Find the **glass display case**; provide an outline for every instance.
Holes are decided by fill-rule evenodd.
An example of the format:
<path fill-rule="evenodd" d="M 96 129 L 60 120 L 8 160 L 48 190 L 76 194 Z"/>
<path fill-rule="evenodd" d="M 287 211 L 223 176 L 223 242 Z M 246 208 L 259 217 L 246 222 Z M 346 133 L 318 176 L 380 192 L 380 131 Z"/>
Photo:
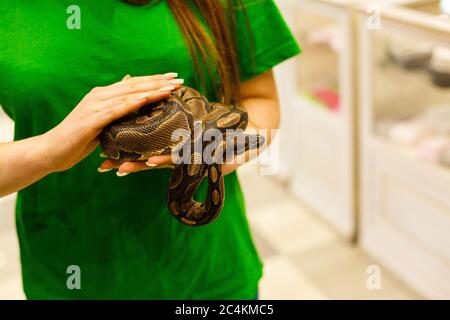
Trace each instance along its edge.
<path fill-rule="evenodd" d="M 279 2 L 294 34 L 303 50 L 302 54 L 286 65 L 278 72 L 282 101 L 281 148 L 281 152 L 281 165 L 289 179 L 290 187 L 293 193 L 348 238 L 353 238 L 355 234 L 355 137 L 354 133 L 355 125 L 354 101 L 355 96 L 354 13 L 353 6 L 367 1 L 309 0 L 284 0 Z"/>
<path fill-rule="evenodd" d="M 403 5 L 382 7 L 380 11 L 381 28 L 367 28 L 367 20 L 371 18 L 362 7 L 358 22 L 360 33 L 360 75 L 361 191 L 361 227 L 360 236 L 362 246 L 425 296 L 432 298 L 450 298 L 450 202 L 450 17 L 443 9 L 443 1 L 433 0 L 404 1 Z"/>

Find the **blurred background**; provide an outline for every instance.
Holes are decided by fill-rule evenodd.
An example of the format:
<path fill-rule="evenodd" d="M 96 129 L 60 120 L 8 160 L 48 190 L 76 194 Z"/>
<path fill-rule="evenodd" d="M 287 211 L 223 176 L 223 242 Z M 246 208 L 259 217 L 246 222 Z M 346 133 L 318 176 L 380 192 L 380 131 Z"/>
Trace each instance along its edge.
<path fill-rule="evenodd" d="M 255 241 L 265 264 L 260 290 L 260 299 L 450 299 L 450 1 L 446 0 L 277 0 L 279 6 L 303 50 L 303 54 L 275 68 L 282 109 L 282 123 L 278 135 L 278 141 L 270 151 L 272 161 L 265 165 L 246 165 L 238 170 L 246 197 L 249 218 Z M 14 220 L 15 195 L 0 199 L 0 299 L 22 299 L 19 258 Z M 13 123 L 0 110 L 0 141 L 11 141 L 13 134 Z"/>

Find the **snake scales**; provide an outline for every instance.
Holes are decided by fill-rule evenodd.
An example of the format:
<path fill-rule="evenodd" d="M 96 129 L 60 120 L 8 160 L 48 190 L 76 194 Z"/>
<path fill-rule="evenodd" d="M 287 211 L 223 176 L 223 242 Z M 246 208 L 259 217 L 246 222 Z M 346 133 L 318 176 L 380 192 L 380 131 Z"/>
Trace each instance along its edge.
<path fill-rule="evenodd" d="M 120 162 L 146 160 L 151 156 L 160 155 L 169 155 L 189 143 L 190 147 L 187 157 L 190 161 L 184 161 L 175 165 L 169 184 L 167 195 L 167 203 L 170 213 L 182 223 L 192 226 L 199 226 L 207 224 L 214 220 L 220 213 L 224 204 L 224 181 L 221 162 L 225 153 L 230 152 L 234 155 L 239 155 L 247 150 L 257 148 L 265 143 L 262 136 L 245 134 L 241 131 L 230 136 L 228 129 L 238 129 L 245 130 L 248 123 L 248 117 L 247 112 L 237 106 L 218 103 L 211 103 L 197 91 L 188 87 L 181 87 L 166 100 L 158 103 L 151 103 L 131 114 L 112 123 L 103 130 L 100 136 L 101 145 L 105 153 L 111 158 Z M 193 199 L 195 192 L 206 175 L 208 180 L 208 189 L 207 196 L 204 202 L 199 202 Z M 218 141 L 204 138 L 209 129 L 214 129 L 222 136 Z M 184 139 L 173 141 L 172 134 L 176 129 L 183 129 L 186 133 Z M 205 157 L 202 151 L 207 149 L 212 143 L 216 143 L 214 151 L 210 152 L 209 161 L 204 161 Z M 201 144 L 201 151 L 197 149 Z M 220 143 L 221 148 L 217 148 Z"/>

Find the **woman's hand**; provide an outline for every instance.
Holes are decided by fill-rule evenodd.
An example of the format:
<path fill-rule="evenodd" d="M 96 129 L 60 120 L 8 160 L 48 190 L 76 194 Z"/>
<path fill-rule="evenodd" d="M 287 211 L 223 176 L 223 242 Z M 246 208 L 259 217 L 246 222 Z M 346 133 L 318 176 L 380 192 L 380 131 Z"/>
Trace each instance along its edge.
<path fill-rule="evenodd" d="M 131 173 L 152 169 L 173 168 L 174 166 L 172 159 L 170 155 L 165 155 L 163 156 L 155 156 L 150 158 L 146 161 L 142 161 L 130 162 L 119 163 L 109 159 L 104 161 L 98 169 L 99 172 L 107 172 L 113 169 L 118 169 L 117 173 L 116 171 L 117 176 L 122 177 L 127 175 Z M 239 165 L 234 163 L 231 163 L 222 165 L 222 173 L 225 175 L 234 171 Z"/>
<path fill-rule="evenodd" d="M 277 93 L 274 79 L 272 71 L 268 71 L 241 84 L 242 98 L 241 106 L 245 108 L 248 113 L 250 121 L 247 129 L 265 129 L 258 133 L 264 135 L 266 142 L 264 148 L 271 143 L 271 137 L 267 130 L 278 128 L 279 120 L 279 107 Z M 114 169 L 118 169 L 116 174 L 120 177 L 143 170 L 172 167 L 174 166 L 170 155 L 166 156 L 157 156 L 149 158 L 148 161 L 127 162 L 119 163 L 109 159 L 103 162 L 98 169 L 99 172 L 106 172 Z M 243 163 L 250 160 L 249 154 L 243 154 L 234 159 L 229 163 L 223 164 L 222 171 L 224 175 L 231 173 L 235 170 Z"/>
<path fill-rule="evenodd" d="M 0 197 L 20 190 L 28 186 L 52 172 L 57 172 L 67 170 L 79 162 L 92 152 L 99 145 L 98 136 L 102 129 L 113 121 L 133 111 L 150 102 L 156 102 L 167 97 L 183 83 L 183 79 L 176 79 L 176 72 L 163 75 L 132 77 L 126 76 L 122 81 L 108 86 L 93 88 L 61 123 L 51 130 L 44 134 L 17 141 L 5 143 L 0 143 Z"/>
<path fill-rule="evenodd" d="M 165 155 L 161 156 L 155 156 L 150 158 L 146 161 L 142 161 L 126 162 L 120 163 L 111 159 L 106 160 L 102 163 L 98 169 L 101 173 L 110 171 L 114 169 L 118 169 L 117 173 L 116 171 L 117 176 L 122 177 L 128 175 L 128 174 L 150 169 L 173 168 L 174 166 L 172 159 L 170 155 Z"/>
<path fill-rule="evenodd" d="M 92 152 L 99 145 L 98 136 L 103 128 L 113 121 L 126 115 L 151 102 L 156 102 L 168 97 L 172 91 L 178 89 L 183 79 L 174 79 L 177 75 L 171 72 L 170 74 L 138 77 L 131 77 L 127 76 L 120 82 L 108 86 L 93 88 L 62 122 L 52 130 L 43 135 L 48 148 L 48 153 L 45 158 L 48 163 L 50 172 L 64 171 L 72 167 Z"/>

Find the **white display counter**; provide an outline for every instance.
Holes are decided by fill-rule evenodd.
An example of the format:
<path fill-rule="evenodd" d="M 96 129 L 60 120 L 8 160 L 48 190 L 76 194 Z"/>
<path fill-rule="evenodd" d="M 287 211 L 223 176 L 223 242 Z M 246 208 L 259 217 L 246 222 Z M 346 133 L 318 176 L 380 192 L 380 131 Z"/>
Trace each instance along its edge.
<path fill-rule="evenodd" d="M 446 132 L 446 121 L 438 114 L 445 115 L 445 108 L 450 108 L 450 87 L 444 86 L 445 78 L 436 79 L 433 64 L 445 71 L 445 58 L 441 53 L 450 50 L 450 19 L 440 16 L 438 0 L 423 1 L 412 1 L 410 5 L 399 7 L 386 7 L 381 10 L 382 26 L 378 29 L 369 29 L 366 24 L 368 16 L 363 8 L 359 17 L 360 43 L 359 53 L 361 85 L 360 89 L 361 181 L 361 205 L 360 242 L 362 247 L 424 296 L 430 298 L 450 298 L 450 168 L 438 162 L 440 144 L 447 134 L 450 138 L 450 121 Z"/>

